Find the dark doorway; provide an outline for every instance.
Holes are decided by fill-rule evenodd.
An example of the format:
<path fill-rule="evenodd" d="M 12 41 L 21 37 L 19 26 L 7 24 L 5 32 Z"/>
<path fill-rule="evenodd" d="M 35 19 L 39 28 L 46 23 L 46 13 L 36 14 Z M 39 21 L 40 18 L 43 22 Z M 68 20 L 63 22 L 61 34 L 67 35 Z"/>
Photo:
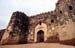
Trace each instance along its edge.
<path fill-rule="evenodd" d="M 37 37 L 37 42 L 44 42 L 44 33 L 41 29 L 39 32 L 38 30 Z"/>

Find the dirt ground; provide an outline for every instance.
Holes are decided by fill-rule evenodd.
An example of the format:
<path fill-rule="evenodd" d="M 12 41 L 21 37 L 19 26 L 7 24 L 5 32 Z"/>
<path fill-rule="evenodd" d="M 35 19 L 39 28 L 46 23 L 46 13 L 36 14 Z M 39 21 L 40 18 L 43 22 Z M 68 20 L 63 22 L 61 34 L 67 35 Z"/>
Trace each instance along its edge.
<path fill-rule="evenodd" d="M 0 48 L 75 48 L 75 46 L 65 45 L 64 45 L 57 43 L 36 43 L 32 44 L 26 44 L 14 45 L 0 45 Z"/>

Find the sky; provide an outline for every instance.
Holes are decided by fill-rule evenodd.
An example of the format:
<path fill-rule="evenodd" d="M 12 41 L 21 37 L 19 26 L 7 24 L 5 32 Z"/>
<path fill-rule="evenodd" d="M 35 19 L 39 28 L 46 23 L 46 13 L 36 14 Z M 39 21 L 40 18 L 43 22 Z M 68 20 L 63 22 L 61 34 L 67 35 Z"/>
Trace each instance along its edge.
<path fill-rule="evenodd" d="M 0 0 L 0 29 L 5 29 L 8 25 L 10 19 L 13 12 L 18 11 L 19 11 L 23 12 L 29 16 L 37 14 L 44 12 L 53 11 L 54 10 L 56 6 L 55 5 L 58 0 Z"/>

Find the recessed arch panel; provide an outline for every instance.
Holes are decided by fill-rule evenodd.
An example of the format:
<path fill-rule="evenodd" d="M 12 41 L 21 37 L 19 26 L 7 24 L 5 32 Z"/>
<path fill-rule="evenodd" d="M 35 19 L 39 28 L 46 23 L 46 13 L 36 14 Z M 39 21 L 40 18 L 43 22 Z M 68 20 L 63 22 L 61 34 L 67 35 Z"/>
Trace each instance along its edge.
<path fill-rule="evenodd" d="M 35 34 L 34 41 L 37 42 L 37 37 L 38 35 L 37 34 L 41 29 L 44 33 L 44 41 L 48 40 L 47 39 L 47 25 L 45 23 L 41 23 L 41 26 L 39 23 L 35 28 Z"/>

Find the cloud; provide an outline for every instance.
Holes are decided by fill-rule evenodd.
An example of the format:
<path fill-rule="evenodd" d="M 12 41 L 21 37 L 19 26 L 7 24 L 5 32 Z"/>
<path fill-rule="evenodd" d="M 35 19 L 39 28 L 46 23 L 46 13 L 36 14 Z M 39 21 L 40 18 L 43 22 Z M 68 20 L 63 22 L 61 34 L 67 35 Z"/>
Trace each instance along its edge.
<path fill-rule="evenodd" d="M 44 12 L 50 11 L 55 9 L 55 3 L 58 1 L 56 0 L 0 0 L 0 22 L 2 23 L 0 23 L 2 27 L 0 27 L 1 28 L 5 28 L 9 21 L 11 16 L 14 11 L 21 11 L 28 15 L 29 16 L 37 14 Z M 4 23 L 4 24 L 3 25 L 3 23 Z"/>
<path fill-rule="evenodd" d="M 38 14 L 42 12 L 45 12 L 50 11 L 55 9 L 55 2 L 56 4 L 57 0 L 18 0 L 18 2 L 16 3 L 17 0 L 14 0 L 14 5 L 17 9 L 18 8 L 23 11 L 22 9 L 25 9 L 24 12 L 28 12 L 30 13 L 26 14 L 30 16 L 31 15 Z M 29 11 L 27 11 L 27 10 L 28 10 Z"/>
<path fill-rule="evenodd" d="M 0 19 L 0 29 L 3 29 L 7 27 L 6 22 L 5 21 L 1 21 Z"/>

